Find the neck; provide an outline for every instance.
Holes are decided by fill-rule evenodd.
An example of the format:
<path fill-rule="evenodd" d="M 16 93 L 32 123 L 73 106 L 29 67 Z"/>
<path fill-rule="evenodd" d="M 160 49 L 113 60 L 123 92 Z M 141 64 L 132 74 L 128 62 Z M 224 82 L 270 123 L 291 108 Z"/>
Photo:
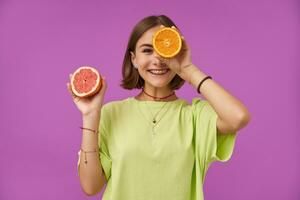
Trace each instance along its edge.
<path fill-rule="evenodd" d="M 145 86 L 141 92 L 136 98 L 139 100 L 150 101 L 172 101 L 177 99 L 177 97 L 174 91 L 168 88 L 163 88 L 147 87 Z M 144 89 L 144 93 L 143 91 Z"/>

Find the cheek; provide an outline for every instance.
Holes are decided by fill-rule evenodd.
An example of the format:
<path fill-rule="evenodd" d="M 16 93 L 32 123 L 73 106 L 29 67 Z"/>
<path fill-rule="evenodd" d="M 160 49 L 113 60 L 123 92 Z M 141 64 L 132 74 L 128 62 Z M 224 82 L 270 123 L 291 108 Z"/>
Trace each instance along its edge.
<path fill-rule="evenodd" d="M 147 67 L 151 62 L 149 61 L 151 61 L 149 57 L 149 56 L 144 55 L 140 55 L 137 60 L 137 64 L 138 63 L 140 67 Z"/>

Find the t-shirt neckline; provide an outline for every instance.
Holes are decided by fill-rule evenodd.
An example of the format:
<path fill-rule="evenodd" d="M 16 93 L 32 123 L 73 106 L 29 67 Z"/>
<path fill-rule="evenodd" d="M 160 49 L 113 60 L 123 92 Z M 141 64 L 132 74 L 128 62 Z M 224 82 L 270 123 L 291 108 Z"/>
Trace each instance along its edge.
<path fill-rule="evenodd" d="M 152 106 L 158 105 L 156 106 L 163 105 L 166 103 L 167 104 L 177 103 L 175 102 L 183 101 L 183 99 L 178 98 L 175 100 L 166 102 L 162 101 L 142 101 L 137 99 L 133 96 L 134 97 L 129 97 L 129 100 L 131 100 L 140 104 L 144 104 L 147 103 L 149 105 L 154 105 Z"/>

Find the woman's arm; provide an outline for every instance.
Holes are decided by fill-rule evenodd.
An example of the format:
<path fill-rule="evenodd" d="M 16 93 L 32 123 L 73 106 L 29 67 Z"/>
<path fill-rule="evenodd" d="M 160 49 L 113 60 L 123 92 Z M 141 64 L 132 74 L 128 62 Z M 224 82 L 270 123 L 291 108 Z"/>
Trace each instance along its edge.
<path fill-rule="evenodd" d="M 90 196 L 95 195 L 101 191 L 106 182 L 104 174 L 101 169 L 102 168 L 99 157 L 99 152 L 88 153 L 86 154 L 88 163 L 85 163 L 85 153 L 81 151 L 80 155 L 79 174 L 81 187 L 86 194 Z M 99 149 L 98 144 L 98 135 L 90 132 L 90 131 L 83 129 L 83 132 L 81 148 L 87 151 L 95 149 Z M 91 129 L 98 130 L 100 118 L 100 113 L 96 112 L 87 115 L 83 115 L 83 127 L 89 128 Z"/>
<path fill-rule="evenodd" d="M 242 128 L 247 125 L 250 120 L 250 116 L 249 112 L 245 106 L 241 102 L 222 87 L 218 83 L 211 79 L 208 79 L 203 82 L 200 89 L 201 93 L 206 99 L 209 103 L 214 109 L 218 115 L 217 126 L 219 133 L 236 132 Z M 200 70 L 195 66 L 195 65 L 191 64 L 182 69 L 179 75 L 185 80 L 189 82 L 197 90 L 198 85 L 202 79 L 208 76 Z"/>

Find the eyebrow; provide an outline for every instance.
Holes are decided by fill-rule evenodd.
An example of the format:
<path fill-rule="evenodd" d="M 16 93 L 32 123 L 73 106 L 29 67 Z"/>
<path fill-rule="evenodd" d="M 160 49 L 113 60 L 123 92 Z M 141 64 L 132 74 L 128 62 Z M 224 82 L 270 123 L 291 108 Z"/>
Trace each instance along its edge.
<path fill-rule="evenodd" d="M 152 47 L 154 46 L 151 44 L 142 44 L 142 46 L 141 44 L 139 48 L 143 47 L 144 46 L 153 48 Z"/>

